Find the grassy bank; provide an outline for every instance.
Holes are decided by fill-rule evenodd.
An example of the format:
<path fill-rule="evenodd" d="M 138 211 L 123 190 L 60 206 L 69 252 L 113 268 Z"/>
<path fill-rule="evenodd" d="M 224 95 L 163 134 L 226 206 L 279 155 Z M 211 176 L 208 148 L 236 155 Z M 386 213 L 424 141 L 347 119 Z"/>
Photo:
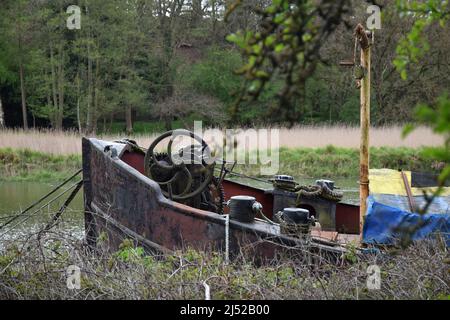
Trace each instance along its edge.
<path fill-rule="evenodd" d="M 326 177 L 330 178 L 339 177 L 354 177 L 359 175 L 359 150 L 352 148 L 340 148 L 332 146 L 328 146 L 323 148 L 280 148 L 280 168 L 278 172 L 295 176 L 304 175 L 310 177 Z M 401 147 L 401 148 L 380 147 L 370 149 L 370 164 L 371 168 L 386 168 L 430 172 L 435 172 L 439 164 L 425 156 L 422 148 L 417 149 Z M 238 167 L 239 171 L 252 175 L 258 175 L 260 169 L 255 166 L 248 165 Z"/>
<path fill-rule="evenodd" d="M 51 182 L 60 181 L 65 179 L 81 167 L 81 155 L 54 155 L 28 150 L 14 150 L 10 148 L 0 149 L 0 180 L 7 181 L 28 181 Z"/>
<path fill-rule="evenodd" d="M 339 177 L 354 177 L 358 175 L 359 169 L 359 150 L 329 146 L 324 148 L 280 148 L 280 168 L 278 172 L 295 176 L 320 177 L 334 178 Z M 50 182 L 62 180 L 81 167 L 81 155 L 53 155 L 27 150 L 14 150 L 10 148 L 0 149 L 0 180 L 7 181 L 33 181 Z M 421 149 L 380 147 L 371 149 L 371 168 L 386 168 L 433 172 L 440 165 L 425 157 Z M 235 171 L 256 176 L 260 175 L 260 169 L 258 165 L 237 165 Z"/>

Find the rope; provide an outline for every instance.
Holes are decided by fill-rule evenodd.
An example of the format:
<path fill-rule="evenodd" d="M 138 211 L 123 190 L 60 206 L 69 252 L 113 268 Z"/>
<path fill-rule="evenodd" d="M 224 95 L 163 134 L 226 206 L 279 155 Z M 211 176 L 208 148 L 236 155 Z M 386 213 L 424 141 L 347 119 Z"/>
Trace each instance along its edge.
<path fill-rule="evenodd" d="M 279 224 L 271 220 L 264 214 L 262 209 L 259 209 L 257 212 L 264 218 L 262 219 L 269 223 L 275 225 L 279 225 Z"/>
<path fill-rule="evenodd" d="M 325 185 L 319 186 L 320 185 L 315 185 L 313 186 L 300 186 L 298 191 L 297 202 L 299 202 L 302 197 L 308 198 L 312 198 L 319 197 L 329 200 L 337 202 L 341 201 L 343 197 L 343 192 L 340 192 L 332 190 Z"/>
<path fill-rule="evenodd" d="M 54 224 L 65 210 L 81 188 L 83 184 L 83 180 L 80 180 L 77 184 L 75 188 L 58 211 L 53 217 L 51 221 L 46 226 L 43 230 L 43 232 L 47 231 L 51 228 L 52 228 Z"/>
<path fill-rule="evenodd" d="M 78 171 L 71 176 L 56 187 L 48 193 L 39 199 L 24 210 L 6 222 L 4 224 L 0 225 L 0 230 L 4 228 L 6 226 L 13 222 L 21 216 L 40 203 L 54 193 L 63 186 L 71 180 L 81 172 L 82 172 L 82 169 L 79 169 Z"/>
<path fill-rule="evenodd" d="M 230 218 L 228 213 L 225 218 L 225 264 L 228 265 L 229 263 L 229 220 Z"/>
<path fill-rule="evenodd" d="M 261 182 L 271 184 L 273 183 L 269 180 L 262 179 L 254 177 L 239 173 L 228 171 L 227 174 L 243 178 L 245 178 Z M 215 168 L 216 170 L 220 170 L 220 168 Z"/>
<path fill-rule="evenodd" d="M 279 222 L 280 229 L 280 233 L 283 234 L 294 237 L 308 239 L 310 235 L 310 225 L 309 223 L 303 224 L 298 224 L 286 221 L 283 216 L 283 212 L 279 210 L 279 212 L 275 214 L 275 216 Z"/>

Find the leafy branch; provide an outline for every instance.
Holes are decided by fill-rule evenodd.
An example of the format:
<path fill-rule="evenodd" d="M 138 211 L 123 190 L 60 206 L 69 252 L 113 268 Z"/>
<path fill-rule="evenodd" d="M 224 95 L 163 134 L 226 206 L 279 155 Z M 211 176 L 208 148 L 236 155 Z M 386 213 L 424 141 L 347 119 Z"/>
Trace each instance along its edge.
<path fill-rule="evenodd" d="M 295 106 L 300 104 L 304 96 L 305 80 L 312 75 L 320 59 L 319 51 L 335 28 L 342 20 L 343 15 L 349 11 L 349 0 L 342 0 L 336 1 L 324 0 L 319 2 L 307 0 L 275 0 L 265 8 L 253 8 L 261 21 L 259 30 L 255 31 L 247 30 L 228 35 L 227 40 L 239 47 L 246 58 L 246 63 L 235 72 L 242 75 L 245 79 L 241 93 L 232 109 L 232 115 L 236 116 L 239 110 L 239 106 L 243 101 L 254 100 L 260 96 L 267 83 L 276 79 L 282 79 L 283 85 L 277 95 L 279 99 L 279 103 L 272 106 L 269 111 L 273 121 L 278 122 L 285 120 L 292 124 L 303 115 Z M 230 10 L 234 10 L 240 4 L 239 0 Z"/>

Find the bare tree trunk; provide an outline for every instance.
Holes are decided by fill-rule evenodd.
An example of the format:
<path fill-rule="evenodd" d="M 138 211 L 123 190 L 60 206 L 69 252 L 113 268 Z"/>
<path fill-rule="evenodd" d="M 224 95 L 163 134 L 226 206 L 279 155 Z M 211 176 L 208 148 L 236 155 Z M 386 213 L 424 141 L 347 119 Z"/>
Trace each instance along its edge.
<path fill-rule="evenodd" d="M 168 131 L 172 130 L 172 120 L 170 116 L 166 116 L 164 119 L 165 125 L 165 129 Z"/>
<path fill-rule="evenodd" d="M 62 130 L 63 126 L 64 106 L 64 56 L 62 42 L 60 46 L 60 50 L 59 54 L 61 55 L 59 68 L 58 73 L 58 95 L 59 97 L 57 113 L 57 125 L 56 125 L 58 130 Z"/>
<path fill-rule="evenodd" d="M 87 105 L 86 128 L 86 133 L 91 135 L 94 131 L 94 119 L 95 115 L 93 103 L 93 76 L 92 74 L 93 70 L 91 52 L 91 47 L 90 43 L 91 37 L 91 31 L 90 28 L 88 33 L 87 56 L 88 63 L 87 78 L 88 85 L 87 100 Z M 88 14 L 88 9 L 86 6 L 86 14 Z"/>
<path fill-rule="evenodd" d="M 53 103 L 52 103 L 54 111 L 50 114 L 50 118 L 52 126 L 56 129 L 57 128 L 58 118 L 58 107 L 57 88 L 56 90 L 57 84 L 56 75 L 54 61 L 54 54 L 52 41 L 51 40 L 49 44 L 50 50 L 50 56 L 51 78 L 51 83 L 52 95 Z"/>
<path fill-rule="evenodd" d="M 114 119 L 114 114 L 112 111 L 110 114 L 108 128 L 108 132 L 112 131 L 111 130 Z"/>
<path fill-rule="evenodd" d="M 216 0 L 212 0 L 211 3 L 211 10 L 212 28 L 212 36 L 214 40 L 215 41 L 216 41 L 217 33 L 217 7 Z"/>
<path fill-rule="evenodd" d="M 195 28 L 196 27 L 197 27 L 199 23 L 202 18 L 202 1 L 200 0 L 192 0 L 191 6 L 192 11 L 191 16 L 191 27 Z"/>
<path fill-rule="evenodd" d="M 132 109 L 131 105 L 128 104 L 126 107 L 126 114 L 125 112 L 126 120 L 126 132 L 127 134 L 131 134 L 133 133 L 132 116 Z"/>
<path fill-rule="evenodd" d="M 17 20 L 18 37 L 19 57 L 19 74 L 20 78 L 21 98 L 22 112 L 23 120 L 23 124 L 24 130 L 28 130 L 27 112 L 26 101 L 25 85 L 24 82 L 25 81 L 24 76 L 23 58 L 22 45 L 22 29 L 21 20 L 19 16 Z M 21 9 L 19 6 L 19 11 L 21 14 Z"/>
<path fill-rule="evenodd" d="M 94 86 L 94 92 L 93 105 L 92 128 L 92 133 L 95 134 L 97 133 L 97 119 L 98 117 L 97 110 L 99 110 L 98 106 L 99 98 L 99 79 L 100 62 L 99 58 L 97 58 L 95 66 L 95 79 L 93 84 Z"/>
<path fill-rule="evenodd" d="M 5 128 L 4 117 L 4 113 L 1 97 L 0 95 L 0 129 L 4 129 Z"/>
<path fill-rule="evenodd" d="M 27 111 L 26 102 L 26 97 L 24 79 L 24 74 L 23 65 L 22 61 L 20 61 L 19 70 L 20 77 L 21 97 L 22 110 L 23 122 L 23 126 L 25 130 L 28 130 Z"/>
<path fill-rule="evenodd" d="M 77 120 L 78 128 L 80 135 L 82 132 L 82 128 L 80 116 L 80 90 L 81 92 L 80 83 L 80 78 L 78 73 L 76 78 L 77 84 Z"/>

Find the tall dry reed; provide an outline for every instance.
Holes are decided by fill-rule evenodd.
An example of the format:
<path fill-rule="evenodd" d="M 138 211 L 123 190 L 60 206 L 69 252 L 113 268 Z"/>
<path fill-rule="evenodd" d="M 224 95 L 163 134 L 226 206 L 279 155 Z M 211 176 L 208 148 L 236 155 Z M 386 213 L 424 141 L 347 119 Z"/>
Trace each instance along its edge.
<path fill-rule="evenodd" d="M 31 150 L 60 155 L 77 154 L 81 153 L 81 137 L 79 133 L 72 131 L 32 130 L 27 131 L 7 129 L 0 131 L 0 148 L 30 149 Z M 358 127 L 344 126 L 299 126 L 292 128 L 279 128 L 279 146 L 293 148 L 302 147 L 313 148 L 333 145 L 337 147 L 358 148 L 360 136 Z M 417 148 L 423 146 L 433 146 L 442 145 L 443 139 L 435 134 L 428 128 L 420 127 L 404 140 L 401 136 L 402 126 L 372 128 L 370 132 L 370 145 L 376 147 L 406 147 Z M 151 134 L 141 135 L 137 134 L 128 137 L 137 141 L 140 146 L 148 147 L 158 134 Z M 127 136 L 124 134 L 98 136 L 98 138 L 108 140 L 117 140 Z M 238 145 L 244 146 L 245 134 L 237 134 Z M 215 138 L 213 133 L 207 131 L 204 139 L 208 142 Z M 254 138 L 250 137 L 249 146 L 258 146 Z"/>

